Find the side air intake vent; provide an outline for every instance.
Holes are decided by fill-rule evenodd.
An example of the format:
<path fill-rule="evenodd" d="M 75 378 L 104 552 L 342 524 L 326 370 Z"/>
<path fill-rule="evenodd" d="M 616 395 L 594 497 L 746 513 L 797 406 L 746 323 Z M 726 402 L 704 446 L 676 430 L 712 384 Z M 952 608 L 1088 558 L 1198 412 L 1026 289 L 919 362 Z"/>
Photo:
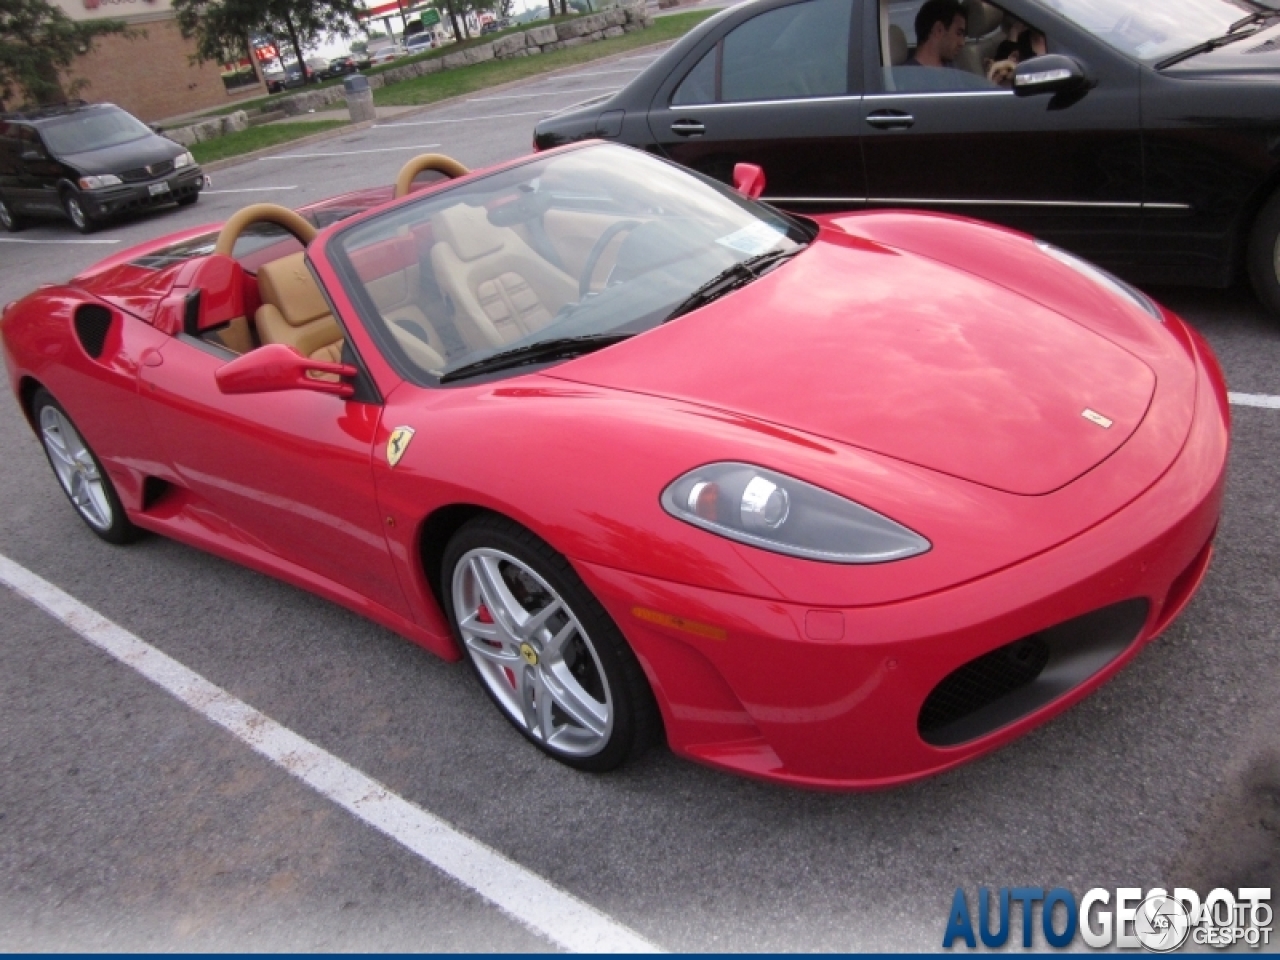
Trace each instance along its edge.
<path fill-rule="evenodd" d="M 74 327 L 81 346 L 89 356 L 95 359 L 100 358 L 104 350 L 106 339 L 112 325 L 112 313 L 103 306 L 88 304 L 77 309 L 74 319 Z"/>

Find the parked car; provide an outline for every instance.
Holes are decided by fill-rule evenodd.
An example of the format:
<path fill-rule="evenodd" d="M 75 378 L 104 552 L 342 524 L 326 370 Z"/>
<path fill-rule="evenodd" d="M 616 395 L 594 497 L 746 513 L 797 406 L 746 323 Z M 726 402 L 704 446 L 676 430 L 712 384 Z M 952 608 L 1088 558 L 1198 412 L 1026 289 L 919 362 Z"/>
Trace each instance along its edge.
<path fill-rule="evenodd" d="M 283 66 L 280 72 L 276 72 L 266 78 L 269 93 L 277 93 L 305 86 L 313 77 L 313 73 L 310 67 L 305 65 L 301 67 L 295 62 Z"/>
<path fill-rule="evenodd" d="M 402 57 L 406 54 L 405 48 L 398 43 L 394 43 L 382 47 L 370 53 L 370 62 L 372 66 L 376 66 L 391 62 Z"/>
<path fill-rule="evenodd" d="M 358 68 L 356 59 L 350 55 L 343 55 L 329 61 L 325 70 L 318 75 L 317 79 L 331 79 L 357 72 Z"/>
<path fill-rule="evenodd" d="M 740 192 L 620 144 L 565 147 L 474 174 L 434 153 L 410 161 L 391 190 L 336 199 L 302 214 L 268 204 L 122 253 L 61 286 L 47 286 L 5 309 L 0 332 L 13 390 L 73 507 L 95 535 L 119 544 L 148 529 L 215 552 L 349 606 L 450 660 L 466 659 L 499 712 L 539 749 L 572 766 L 600 771 L 620 764 L 664 734 L 675 752 L 717 767 L 782 783 L 833 788 L 888 786 L 947 769 L 1007 743 L 1080 700 L 1133 659 L 1190 602 L 1210 562 L 1222 499 L 1230 427 L 1226 389 L 1208 344 L 1176 315 L 1068 253 L 1006 230 L 934 214 L 887 212 L 792 217 L 751 199 L 761 185 L 758 167 L 739 170 Z M 425 169 L 454 178 L 413 191 Z"/>
<path fill-rule="evenodd" d="M 72 101 L 27 112 L 0 113 L 0 225 L 12 233 L 22 229 L 31 217 L 66 217 L 79 232 L 88 234 L 119 213 L 171 203 L 183 206 L 195 203 L 204 184 L 203 172 L 186 148 L 162 136 L 116 105 Z"/>
<path fill-rule="evenodd" d="M 424 52 L 436 46 L 433 35 L 427 32 L 422 32 L 410 36 L 404 41 L 405 50 L 407 55 L 411 55 Z"/>
<path fill-rule="evenodd" d="M 970 0 L 964 6 L 968 39 L 949 70 L 910 66 L 918 0 L 763 0 L 729 9 L 690 32 L 621 92 L 539 122 L 535 142 L 543 149 L 586 137 L 604 137 L 643 147 L 726 181 L 736 162 L 749 161 L 766 169 L 769 201 L 797 211 L 891 207 L 929 208 L 993 221 L 1046 238 L 1135 281 L 1225 286 L 1246 268 L 1263 303 L 1280 312 L 1280 151 L 1280 111 L 1275 107 L 1280 68 L 1280 12 L 1247 0 L 1051 0 Z M 1017 21 L 1044 35 L 1048 55 L 1021 61 L 1012 88 L 998 86 L 983 73 Z"/>
<path fill-rule="evenodd" d="M 480 26 L 480 35 L 482 36 L 494 33 L 499 32 L 510 27 L 512 22 L 508 19 L 494 20 L 487 21 Z"/>

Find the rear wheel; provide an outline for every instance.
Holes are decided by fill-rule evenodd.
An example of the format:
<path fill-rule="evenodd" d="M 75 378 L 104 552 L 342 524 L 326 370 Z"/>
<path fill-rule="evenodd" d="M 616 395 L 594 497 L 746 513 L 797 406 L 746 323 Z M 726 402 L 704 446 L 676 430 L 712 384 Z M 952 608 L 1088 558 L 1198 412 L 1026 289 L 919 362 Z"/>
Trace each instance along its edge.
<path fill-rule="evenodd" d="M 1280 314 L 1280 192 L 1276 192 L 1262 208 L 1256 220 L 1250 237 L 1247 255 L 1249 276 L 1256 294 L 1265 307 L 1274 314 Z"/>
<path fill-rule="evenodd" d="M 578 769 L 599 772 L 615 768 L 642 752 L 656 738 L 661 723 L 644 673 L 616 625 L 562 556 L 527 530 L 502 518 L 487 515 L 463 525 L 450 543 L 444 556 L 442 592 L 451 625 L 484 689 L 510 722 L 527 738 L 552 757 Z"/>
<path fill-rule="evenodd" d="M 0 195 L 0 224 L 7 232 L 17 232 L 21 230 L 25 227 L 25 221 L 11 209 L 10 202 Z"/>
<path fill-rule="evenodd" d="M 78 193 L 72 190 L 67 190 L 63 196 L 63 207 L 73 226 L 82 234 L 92 233 L 98 226 L 97 222 L 89 215 L 82 199 Z"/>
<path fill-rule="evenodd" d="M 49 462 L 66 495 L 89 528 L 102 539 L 113 544 L 124 544 L 136 539 L 141 533 L 128 519 L 109 477 L 64 410 L 46 390 L 40 388 L 33 397 L 32 412 Z"/>

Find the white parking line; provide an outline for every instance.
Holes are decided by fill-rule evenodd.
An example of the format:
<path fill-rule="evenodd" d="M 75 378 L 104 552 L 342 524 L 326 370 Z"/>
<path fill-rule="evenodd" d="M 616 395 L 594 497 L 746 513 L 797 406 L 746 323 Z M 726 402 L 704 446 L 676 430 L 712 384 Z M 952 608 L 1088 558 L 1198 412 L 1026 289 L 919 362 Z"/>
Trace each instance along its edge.
<path fill-rule="evenodd" d="M 290 185 L 288 186 L 248 188 L 228 189 L 206 189 L 202 191 L 202 195 L 219 194 L 233 194 L 259 192 L 267 192 L 288 191 L 298 189 L 298 185 Z"/>
<path fill-rule="evenodd" d="M 618 70 L 573 74 L 571 78 L 575 79 L 580 77 L 601 76 L 608 76 L 620 74 L 641 72 L 646 68 L 640 67 L 635 68 L 626 68 Z"/>
<path fill-rule="evenodd" d="M 515 100 L 551 96 L 557 96 L 587 92 L 616 92 L 621 87 L 597 88 L 589 88 L 573 88 L 515 95 L 503 95 L 479 98 L 469 98 L 464 102 L 484 102 L 502 100 Z"/>
<path fill-rule="evenodd" d="M 414 146 L 407 146 L 336 152 L 280 155 L 269 156 L 262 159 L 270 160 L 289 160 L 309 158 L 337 157 L 353 155 L 415 150 L 423 150 L 442 146 L 439 144 L 422 144 Z"/>
<path fill-rule="evenodd" d="M 540 111 L 471 117 L 452 118 L 423 121 L 412 121 L 381 123 L 372 124 L 373 129 L 386 129 L 478 121 L 533 116 L 546 116 L 557 111 Z"/>
<path fill-rule="evenodd" d="M 1229 398 L 1231 405 L 1275 409 L 1280 409 L 1280 396 L 1276 396 L 1236 393 L 1230 393 Z"/>
<path fill-rule="evenodd" d="M 117 239 L 36 239 L 5 237 L 0 237 L 0 242 L 9 243 L 49 245 L 67 244 L 72 245 L 114 245 L 122 242 Z"/>
<path fill-rule="evenodd" d="M 658 948 L 604 914 L 392 792 L 354 768 L 236 698 L 12 560 L 0 554 L 0 581 L 75 631 L 89 643 L 136 671 L 307 785 L 472 890 L 560 948 L 576 952 L 658 952 Z"/>

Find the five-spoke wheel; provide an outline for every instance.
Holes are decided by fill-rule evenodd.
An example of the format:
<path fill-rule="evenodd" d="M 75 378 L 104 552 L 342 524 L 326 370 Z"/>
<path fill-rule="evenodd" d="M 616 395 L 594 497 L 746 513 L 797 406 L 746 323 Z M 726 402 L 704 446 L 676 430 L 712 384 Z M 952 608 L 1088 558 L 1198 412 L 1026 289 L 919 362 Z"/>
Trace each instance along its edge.
<path fill-rule="evenodd" d="M 445 553 L 443 590 L 453 627 L 486 691 L 516 728 L 547 753 L 579 769 L 608 770 L 646 747 L 657 730 L 657 711 L 642 670 L 614 623 L 563 558 L 531 533 L 499 517 L 483 517 L 462 527 Z"/>

